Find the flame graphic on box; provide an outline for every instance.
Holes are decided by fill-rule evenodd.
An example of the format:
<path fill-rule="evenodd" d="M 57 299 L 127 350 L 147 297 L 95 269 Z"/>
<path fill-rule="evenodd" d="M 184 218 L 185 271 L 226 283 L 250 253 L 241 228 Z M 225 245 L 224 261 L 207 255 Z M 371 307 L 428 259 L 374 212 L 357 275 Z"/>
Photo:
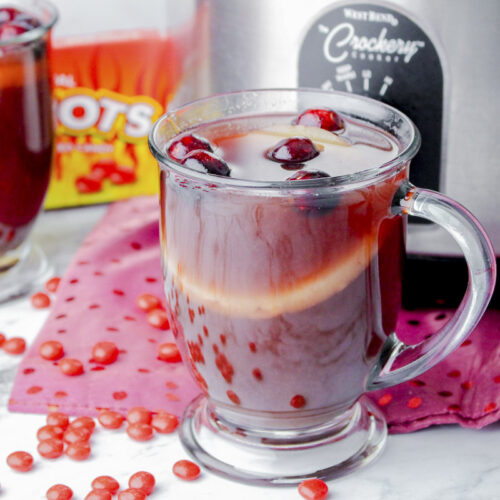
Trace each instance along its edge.
<path fill-rule="evenodd" d="M 179 39 L 169 38 L 155 31 L 112 32 L 100 37 L 75 37 L 55 41 L 52 53 L 52 67 L 54 75 L 54 105 L 56 128 L 54 167 L 45 206 L 49 208 L 100 203 L 125 198 L 138 194 L 155 194 L 158 189 L 157 164 L 149 153 L 147 139 L 150 125 L 163 113 L 181 83 L 182 63 L 188 49 Z M 118 168 L 135 173 L 133 182 L 114 183 L 107 178 L 102 180 L 100 188 L 92 190 L 79 188 L 79 179 L 92 177 L 92 166 L 103 160 L 114 162 Z"/>

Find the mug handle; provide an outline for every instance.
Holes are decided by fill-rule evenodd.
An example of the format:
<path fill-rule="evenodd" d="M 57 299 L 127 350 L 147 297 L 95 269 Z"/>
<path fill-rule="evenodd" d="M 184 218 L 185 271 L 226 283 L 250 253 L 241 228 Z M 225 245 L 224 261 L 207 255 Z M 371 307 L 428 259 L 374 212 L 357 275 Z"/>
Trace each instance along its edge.
<path fill-rule="evenodd" d="M 457 202 L 439 193 L 430 190 L 418 188 L 406 181 L 398 190 L 394 198 L 391 209 L 394 215 L 414 215 L 436 223 L 448 231 L 458 244 L 463 252 L 467 263 L 469 279 L 465 295 L 453 317 L 439 330 L 432 336 L 416 345 L 409 346 L 400 341 L 395 333 L 390 334 L 384 343 L 378 359 L 368 377 L 366 389 L 370 391 L 392 386 L 414 378 L 434 366 L 459 346 L 477 325 L 486 308 L 493 293 L 496 276 L 496 260 L 494 250 L 483 228 L 472 214 Z M 397 368 L 390 370 L 396 362 Z"/>

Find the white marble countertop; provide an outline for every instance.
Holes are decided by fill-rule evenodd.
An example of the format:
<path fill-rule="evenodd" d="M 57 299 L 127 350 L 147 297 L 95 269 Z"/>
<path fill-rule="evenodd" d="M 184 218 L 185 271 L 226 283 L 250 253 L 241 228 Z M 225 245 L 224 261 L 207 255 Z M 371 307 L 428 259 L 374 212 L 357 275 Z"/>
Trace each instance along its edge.
<path fill-rule="evenodd" d="M 114 432 L 97 430 L 92 439 L 92 457 L 84 462 L 73 462 L 65 456 L 52 461 L 39 458 L 36 449 L 36 430 L 45 423 L 44 416 L 7 413 L 6 407 L 19 358 L 0 353 L 0 499 L 33 500 L 45 498 L 45 491 L 54 483 L 65 483 L 73 489 L 75 500 L 82 500 L 90 490 L 90 481 L 100 474 L 113 475 L 124 487 L 131 474 L 139 470 L 148 470 L 156 476 L 157 487 L 150 499 L 185 499 L 189 500 L 224 499 L 253 500 L 260 497 L 271 500 L 300 499 L 296 488 L 253 487 L 225 480 L 204 471 L 200 480 L 186 484 L 172 476 L 171 467 L 176 460 L 187 457 L 176 435 L 158 435 L 147 443 L 134 442 L 125 436 L 123 430 Z M 329 482 L 330 500 L 500 500 L 500 422 L 479 431 L 464 429 L 457 426 L 435 427 L 410 434 L 389 436 L 386 450 L 378 461 L 352 476 Z M 105 206 L 45 213 L 40 217 L 34 232 L 34 239 L 50 256 L 58 274 L 62 274 L 81 241 L 105 211 Z M 49 313 L 31 308 L 27 297 L 0 306 L 0 331 L 9 336 L 20 335 L 28 341 L 32 341 Z M 14 473 L 5 463 L 6 455 L 15 450 L 24 450 L 32 453 L 35 458 L 35 468 L 29 473 Z"/>

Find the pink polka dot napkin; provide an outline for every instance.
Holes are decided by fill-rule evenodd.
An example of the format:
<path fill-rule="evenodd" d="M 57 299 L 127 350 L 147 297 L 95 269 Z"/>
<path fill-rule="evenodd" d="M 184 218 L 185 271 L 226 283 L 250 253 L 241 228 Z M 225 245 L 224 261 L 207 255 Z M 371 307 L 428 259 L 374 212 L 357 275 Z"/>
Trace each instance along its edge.
<path fill-rule="evenodd" d="M 171 331 L 163 331 L 148 325 L 145 314 L 135 303 L 138 294 L 149 293 L 163 297 L 158 234 L 158 202 L 155 196 L 115 203 L 85 241 L 76 255 L 60 285 L 50 317 L 23 360 L 17 374 L 9 405 L 12 411 L 43 413 L 56 406 L 61 410 L 75 415 L 87 414 L 94 415 L 103 407 L 123 412 L 134 406 L 144 406 L 150 409 L 164 409 L 178 415 L 200 391 L 181 363 L 168 363 L 157 359 L 157 346 L 161 343 L 174 341 Z M 409 432 L 435 424 L 456 423 L 466 427 L 479 428 L 500 419 L 500 311 L 489 310 L 470 338 L 444 361 L 417 379 L 367 395 L 384 411 L 392 433 Z M 436 331 L 453 313 L 449 310 L 428 310 L 424 311 L 402 311 L 397 329 L 401 338 L 415 342 Z M 84 374 L 73 377 L 62 375 L 56 362 L 44 360 L 38 354 L 39 345 L 48 340 L 57 340 L 63 343 L 66 357 L 79 359 L 84 365 Z M 96 364 L 91 358 L 92 345 L 103 340 L 113 341 L 120 349 L 118 360 L 110 365 Z"/>
<path fill-rule="evenodd" d="M 158 200 L 150 197 L 134 199 L 112 205 L 102 220 L 86 239 L 74 258 L 60 284 L 50 316 L 23 360 L 17 374 L 9 405 L 9 410 L 27 412 L 44 413 L 56 404 L 61 411 L 76 415 L 95 415 L 101 407 L 123 412 L 134 406 L 143 406 L 152 410 L 163 409 L 180 416 L 187 403 L 198 394 L 199 390 L 182 363 L 169 363 L 157 359 L 158 344 L 175 341 L 170 330 L 164 331 L 149 325 L 145 313 L 135 304 L 137 296 L 143 293 L 151 293 L 163 299 L 163 293 L 158 228 Z M 42 359 L 38 353 L 40 344 L 49 340 L 57 340 L 63 344 L 66 357 L 79 359 L 84 365 L 84 374 L 72 377 L 63 375 L 56 363 Z M 113 341 L 121 351 L 117 361 L 106 366 L 92 362 L 92 347 L 99 341 Z"/>

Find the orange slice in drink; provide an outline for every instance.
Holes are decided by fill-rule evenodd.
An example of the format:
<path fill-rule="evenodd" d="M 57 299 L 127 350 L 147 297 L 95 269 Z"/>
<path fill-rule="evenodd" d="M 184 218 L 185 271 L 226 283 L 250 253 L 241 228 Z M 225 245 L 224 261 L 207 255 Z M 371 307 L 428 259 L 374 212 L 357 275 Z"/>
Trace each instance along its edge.
<path fill-rule="evenodd" d="M 286 313 L 298 312 L 314 306 L 342 291 L 362 273 L 366 268 L 377 251 L 376 238 L 370 234 L 363 237 L 352 251 L 336 260 L 333 264 L 302 280 L 291 286 L 284 287 L 273 291 L 239 293 L 233 290 L 226 290 L 198 282 L 189 275 L 189 271 L 183 267 L 171 252 L 166 256 L 164 262 L 169 275 L 173 277 L 175 283 L 182 293 L 211 310 L 228 316 L 260 319 L 271 318 Z"/>

